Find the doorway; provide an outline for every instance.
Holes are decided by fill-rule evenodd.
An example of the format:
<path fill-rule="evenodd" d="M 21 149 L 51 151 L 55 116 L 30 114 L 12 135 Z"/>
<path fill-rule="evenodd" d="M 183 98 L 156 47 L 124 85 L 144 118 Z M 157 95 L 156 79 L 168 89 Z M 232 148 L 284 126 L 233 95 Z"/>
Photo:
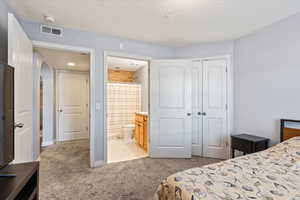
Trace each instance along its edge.
<path fill-rule="evenodd" d="M 60 70 L 56 70 L 56 98 L 57 120 L 57 129 L 56 141 L 63 142 L 61 141 L 66 141 L 84 139 L 89 139 L 89 75 L 88 71 Z"/>
<path fill-rule="evenodd" d="M 150 58 L 143 59 L 149 61 L 149 83 L 149 102 L 148 109 L 150 115 L 148 117 L 148 153 L 151 158 L 190 158 L 193 156 L 199 156 L 226 159 L 230 157 L 230 133 L 232 132 L 233 112 L 233 74 L 230 55 L 193 59 L 185 59 L 153 60 Z M 125 54 L 110 52 L 104 53 L 105 61 L 105 77 L 104 81 L 105 87 L 108 82 L 108 57 L 133 58 Z M 108 132 L 107 127 L 104 128 L 105 136 L 105 149 L 106 163 L 108 160 Z M 107 91 L 105 91 L 104 99 L 105 103 L 105 114 L 104 112 L 105 125 L 107 125 Z M 135 130 L 139 130 L 139 126 L 135 126 Z"/>
<path fill-rule="evenodd" d="M 34 47 L 35 54 L 38 54 L 43 63 L 41 69 L 41 80 L 40 89 L 41 101 L 39 109 L 41 114 L 41 140 L 42 148 L 45 152 L 40 153 L 43 160 L 43 154 L 50 153 L 46 151 L 60 152 L 61 157 L 68 157 L 75 154 L 75 150 L 78 154 L 73 160 L 80 158 L 78 161 L 84 163 L 88 168 L 91 162 L 90 157 L 90 84 L 89 78 L 90 72 L 90 62 L 91 58 L 89 53 L 62 49 L 56 49 L 44 47 Z"/>
<path fill-rule="evenodd" d="M 126 56 L 111 55 L 106 57 L 107 75 L 105 106 L 106 104 L 106 129 L 107 157 L 107 162 L 110 163 L 136 159 L 146 157 L 148 156 L 149 148 L 149 142 L 148 121 L 149 117 L 148 113 L 149 109 L 149 64 L 148 60 L 134 57 Z"/>

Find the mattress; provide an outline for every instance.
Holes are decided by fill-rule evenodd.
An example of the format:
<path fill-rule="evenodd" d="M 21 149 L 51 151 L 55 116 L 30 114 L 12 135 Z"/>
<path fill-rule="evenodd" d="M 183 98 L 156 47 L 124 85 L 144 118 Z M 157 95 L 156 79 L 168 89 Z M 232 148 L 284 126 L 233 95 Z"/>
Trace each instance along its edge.
<path fill-rule="evenodd" d="M 155 195 L 155 199 L 160 200 L 196 200 L 200 199 L 211 200 L 300 200 L 300 137 L 295 137 L 270 148 L 264 151 L 228 160 L 218 163 L 209 165 L 199 168 L 193 168 L 185 171 L 179 172 L 166 178 L 160 185 Z"/>

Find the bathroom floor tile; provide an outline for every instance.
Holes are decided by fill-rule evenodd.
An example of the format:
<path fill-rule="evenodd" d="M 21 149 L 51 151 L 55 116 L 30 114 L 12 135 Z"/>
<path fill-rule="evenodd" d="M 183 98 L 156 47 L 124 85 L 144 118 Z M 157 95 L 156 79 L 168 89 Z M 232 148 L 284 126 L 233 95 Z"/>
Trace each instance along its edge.
<path fill-rule="evenodd" d="M 123 161 L 132 160 L 140 158 L 147 157 L 148 155 L 146 152 L 133 141 L 129 143 L 125 143 L 122 139 L 109 139 L 108 142 L 108 163 L 119 162 Z"/>

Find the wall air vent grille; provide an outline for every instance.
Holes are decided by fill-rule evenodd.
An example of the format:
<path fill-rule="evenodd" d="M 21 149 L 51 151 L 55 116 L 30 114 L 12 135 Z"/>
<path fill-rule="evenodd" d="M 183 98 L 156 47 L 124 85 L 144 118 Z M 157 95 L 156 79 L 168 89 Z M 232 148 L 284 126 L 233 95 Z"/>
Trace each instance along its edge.
<path fill-rule="evenodd" d="M 58 36 L 62 36 L 63 34 L 63 29 L 61 28 L 54 27 L 47 25 L 41 25 L 40 29 L 41 33 L 51 35 Z"/>

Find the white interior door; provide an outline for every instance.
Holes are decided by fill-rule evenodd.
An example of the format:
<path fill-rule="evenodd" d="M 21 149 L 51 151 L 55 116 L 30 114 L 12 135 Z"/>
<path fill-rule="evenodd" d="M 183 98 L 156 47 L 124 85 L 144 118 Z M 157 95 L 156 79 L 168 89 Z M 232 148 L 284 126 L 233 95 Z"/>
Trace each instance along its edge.
<path fill-rule="evenodd" d="M 8 37 L 9 42 L 8 43 L 9 56 L 8 61 L 9 65 L 13 66 L 15 70 L 15 122 L 18 123 L 23 124 L 23 128 L 15 128 L 15 163 L 33 161 L 33 68 L 32 64 L 33 58 L 33 50 L 31 41 L 29 39 L 16 19 L 12 14 L 9 14 Z"/>
<path fill-rule="evenodd" d="M 58 101 L 57 105 L 59 134 L 58 135 L 58 140 L 63 141 L 88 138 L 89 136 L 89 90 L 88 73 L 73 72 L 59 71 L 57 74 L 57 91 Z"/>
<path fill-rule="evenodd" d="M 193 61 L 192 78 L 192 114 L 193 112 L 192 119 L 192 155 L 202 156 L 203 150 L 203 144 L 202 136 L 203 128 L 203 120 L 202 111 L 203 103 L 202 99 L 203 87 L 203 77 L 202 79 L 203 74 L 203 70 L 202 61 L 195 61 L 194 63 Z"/>
<path fill-rule="evenodd" d="M 203 123 L 203 156 L 207 157 L 220 158 L 227 158 L 227 143 L 228 145 L 227 136 L 227 80 L 226 69 L 227 67 L 226 60 L 207 60 L 203 62 Z"/>
<path fill-rule="evenodd" d="M 171 158 L 190 158 L 191 156 L 192 117 L 191 114 L 192 110 L 191 82 L 191 68 L 192 70 L 191 62 L 180 60 L 156 60 L 151 62 L 150 71 L 150 157 Z"/>

